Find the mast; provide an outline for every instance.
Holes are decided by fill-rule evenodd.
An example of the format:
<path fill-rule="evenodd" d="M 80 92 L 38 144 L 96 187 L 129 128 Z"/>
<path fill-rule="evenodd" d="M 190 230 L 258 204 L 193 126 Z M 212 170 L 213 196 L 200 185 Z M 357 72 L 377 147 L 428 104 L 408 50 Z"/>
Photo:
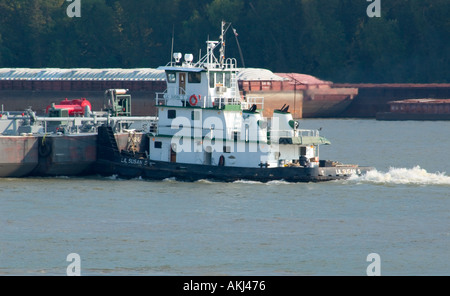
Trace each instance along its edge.
<path fill-rule="evenodd" d="M 225 58 L 225 43 L 224 39 L 225 31 L 225 23 L 223 20 L 221 23 L 221 30 L 220 41 L 221 45 L 220 50 L 220 66 L 223 67 L 223 65 Z"/>
<path fill-rule="evenodd" d="M 171 60 L 170 65 L 173 66 L 173 55 L 174 39 L 174 25 L 173 23 L 172 37 L 171 52 Z"/>
<path fill-rule="evenodd" d="M 220 57 L 219 59 L 220 65 L 222 68 L 225 61 L 225 35 L 228 29 L 231 25 L 231 23 L 227 23 L 224 21 L 222 21 L 221 24 L 221 28 L 220 43 L 221 47 L 220 48 Z"/>

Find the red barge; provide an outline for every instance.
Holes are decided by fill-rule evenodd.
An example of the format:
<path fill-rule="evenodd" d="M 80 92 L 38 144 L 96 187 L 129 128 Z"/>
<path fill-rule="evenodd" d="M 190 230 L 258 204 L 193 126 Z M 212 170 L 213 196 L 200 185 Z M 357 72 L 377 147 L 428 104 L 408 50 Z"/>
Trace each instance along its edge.
<path fill-rule="evenodd" d="M 285 103 L 290 105 L 294 118 L 328 118 L 338 116 L 344 112 L 358 94 L 358 88 L 350 87 L 338 87 L 330 81 L 321 80 L 311 75 L 295 73 L 274 73 L 265 69 L 258 69 L 246 68 L 241 70 L 238 76 L 240 91 L 246 95 L 265 97 L 265 116 L 269 116 L 277 107 Z"/>
<path fill-rule="evenodd" d="M 133 69 L 71 69 L 49 68 L 38 69 L 16 68 L 5 68 L 0 70 L 0 96 L 2 103 L 15 110 L 22 110 L 23 106 L 33 105 L 39 112 L 46 107 L 49 97 L 68 96 L 75 97 L 86 96 L 91 98 L 94 110 L 101 107 L 104 89 L 130 89 L 133 93 L 134 115 L 155 115 L 156 111 L 154 97 L 157 92 L 165 91 L 165 73 L 160 69 L 145 68 Z M 346 110 L 358 93 L 358 88 L 346 86 L 342 87 L 334 83 L 322 80 L 310 75 L 297 73 L 274 73 L 270 70 L 257 68 L 239 68 L 237 74 L 239 89 L 242 96 L 246 95 L 258 97 L 265 97 L 266 107 L 265 116 L 269 115 L 274 110 L 285 103 L 290 105 L 294 118 L 336 117 Z"/>
<path fill-rule="evenodd" d="M 379 120 L 450 120 L 450 99 L 433 99 L 427 98 L 425 99 L 413 99 L 390 101 L 388 103 L 390 107 L 390 112 L 380 112 L 376 114 L 376 119 Z"/>

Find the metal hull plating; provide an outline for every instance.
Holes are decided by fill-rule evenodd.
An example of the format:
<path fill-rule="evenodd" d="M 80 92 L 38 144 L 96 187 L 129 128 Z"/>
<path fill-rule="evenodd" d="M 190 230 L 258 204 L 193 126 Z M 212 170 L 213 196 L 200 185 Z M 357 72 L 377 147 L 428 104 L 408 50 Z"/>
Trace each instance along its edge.
<path fill-rule="evenodd" d="M 38 165 L 38 140 L 36 137 L 22 136 L 0 136 L 0 147 L 2 152 L 0 154 L 0 177 L 22 177 L 28 175 Z"/>
<path fill-rule="evenodd" d="M 0 136 L 0 170 L 0 178 L 36 176 L 46 177 L 47 176 L 72 176 L 89 175 L 94 173 L 93 167 L 97 159 L 97 133 L 90 134 L 78 134 L 38 136 Z M 125 150 L 128 144 L 129 135 L 126 133 L 119 133 L 114 135 L 120 150 Z"/>
<path fill-rule="evenodd" d="M 90 134 L 88 135 L 50 135 L 45 137 L 41 136 L 0 136 L 0 148 L 2 152 L 0 155 L 0 178 L 16 177 L 39 176 L 71 176 L 78 175 L 90 172 L 91 166 L 96 162 L 96 146 L 97 134 Z"/>
<path fill-rule="evenodd" d="M 267 182 L 277 180 L 281 180 L 289 182 L 318 182 L 345 179 L 353 175 L 361 175 L 374 168 L 366 167 L 345 166 L 335 167 L 317 167 L 313 168 L 297 167 L 265 168 L 255 168 L 233 167 L 175 163 L 156 161 L 151 161 L 146 159 L 123 156 L 109 160 L 107 159 L 99 159 L 95 167 L 98 174 L 107 176 L 116 175 L 122 178 L 140 178 L 152 180 L 161 180 L 169 178 L 174 178 L 180 181 L 196 181 L 204 179 L 216 181 L 229 182 L 244 180 Z"/>
<path fill-rule="evenodd" d="M 0 111 L 0 177 L 55 176 L 72 176 L 93 174 L 92 167 L 97 159 L 97 127 L 105 125 L 111 125 L 117 133 L 113 135 L 119 149 L 125 150 L 133 143 L 133 149 L 139 149 L 137 142 L 141 140 L 129 135 L 137 129 L 142 130 L 146 128 L 151 129 L 153 117 L 130 117 L 131 97 L 126 89 L 111 89 L 104 92 L 108 99 L 108 111 L 90 112 L 90 102 L 85 99 L 65 100 L 61 101 L 59 105 L 51 104 L 47 109 L 48 116 L 39 117 L 29 108 L 22 112 Z M 124 108 L 129 108 L 124 116 Z"/>
<path fill-rule="evenodd" d="M 45 137 L 39 137 L 37 151 L 38 149 L 39 160 L 37 165 L 31 173 L 34 176 L 73 176 L 90 173 L 91 167 L 95 162 L 97 157 L 96 150 L 97 134 L 74 134 L 72 135 L 57 135 Z"/>
<path fill-rule="evenodd" d="M 173 161 L 158 161 L 147 158 L 148 153 L 145 149 L 148 144 L 148 136 L 140 133 L 141 145 L 136 153 L 125 152 L 121 143 L 123 134 L 114 134 L 110 127 L 99 127 L 98 131 L 97 152 L 97 161 L 93 167 L 96 174 L 107 176 L 117 175 L 122 178 L 140 178 L 152 180 L 163 180 L 169 178 L 174 178 L 181 181 L 195 181 L 205 179 L 226 182 L 231 182 L 239 180 L 247 180 L 265 182 L 277 180 L 283 180 L 289 182 L 317 182 L 344 179 L 354 175 L 361 175 L 374 168 L 368 167 L 360 167 L 356 165 L 342 165 L 328 161 L 323 162 L 323 165 L 314 167 L 297 166 L 269 167 L 264 166 L 258 167 L 245 167 L 220 165 L 191 164 Z"/>

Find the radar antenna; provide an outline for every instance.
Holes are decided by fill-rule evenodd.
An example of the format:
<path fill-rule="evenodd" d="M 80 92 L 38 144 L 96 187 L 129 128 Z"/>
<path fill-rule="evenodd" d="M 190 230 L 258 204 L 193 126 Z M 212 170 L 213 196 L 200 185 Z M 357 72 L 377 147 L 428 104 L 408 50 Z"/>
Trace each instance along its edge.
<path fill-rule="evenodd" d="M 227 23 L 224 21 L 221 22 L 221 27 L 220 44 L 221 44 L 220 51 L 220 57 L 219 62 L 220 60 L 220 65 L 222 68 L 225 60 L 225 35 L 227 31 L 231 25 L 231 23 Z"/>

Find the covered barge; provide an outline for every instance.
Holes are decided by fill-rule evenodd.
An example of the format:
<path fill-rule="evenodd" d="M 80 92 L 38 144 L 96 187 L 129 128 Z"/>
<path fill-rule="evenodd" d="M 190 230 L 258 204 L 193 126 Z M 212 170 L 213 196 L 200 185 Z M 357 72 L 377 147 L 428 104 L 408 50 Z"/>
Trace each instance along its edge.
<path fill-rule="evenodd" d="M 424 99 L 412 99 L 392 101 L 388 103 L 390 107 L 390 112 L 381 112 L 377 113 L 376 118 L 378 120 L 450 120 L 450 99 L 431 99 L 428 98 Z"/>
<path fill-rule="evenodd" d="M 166 81 L 164 70 L 149 68 L 123 69 L 101 69 L 79 68 L 70 69 L 52 68 L 33 69 L 27 68 L 2 68 L 0 72 L 0 100 L 4 107 L 11 111 L 20 111 L 26 106 L 33 106 L 37 113 L 43 113 L 47 105 L 48 100 L 64 97 L 71 99 L 82 97 L 90 97 L 93 109 L 98 110 L 103 102 L 103 93 L 105 89 L 129 89 L 133 94 L 133 108 L 135 116 L 156 115 L 155 100 L 155 94 L 164 90 Z M 267 69 L 253 68 L 237 68 L 237 79 L 240 93 L 242 97 L 247 96 L 265 97 L 266 106 L 265 117 L 281 104 L 288 103 L 295 118 L 334 117 L 344 112 L 358 92 L 356 87 L 338 87 L 331 82 L 321 80 L 310 75 L 297 73 L 274 73 Z"/>

